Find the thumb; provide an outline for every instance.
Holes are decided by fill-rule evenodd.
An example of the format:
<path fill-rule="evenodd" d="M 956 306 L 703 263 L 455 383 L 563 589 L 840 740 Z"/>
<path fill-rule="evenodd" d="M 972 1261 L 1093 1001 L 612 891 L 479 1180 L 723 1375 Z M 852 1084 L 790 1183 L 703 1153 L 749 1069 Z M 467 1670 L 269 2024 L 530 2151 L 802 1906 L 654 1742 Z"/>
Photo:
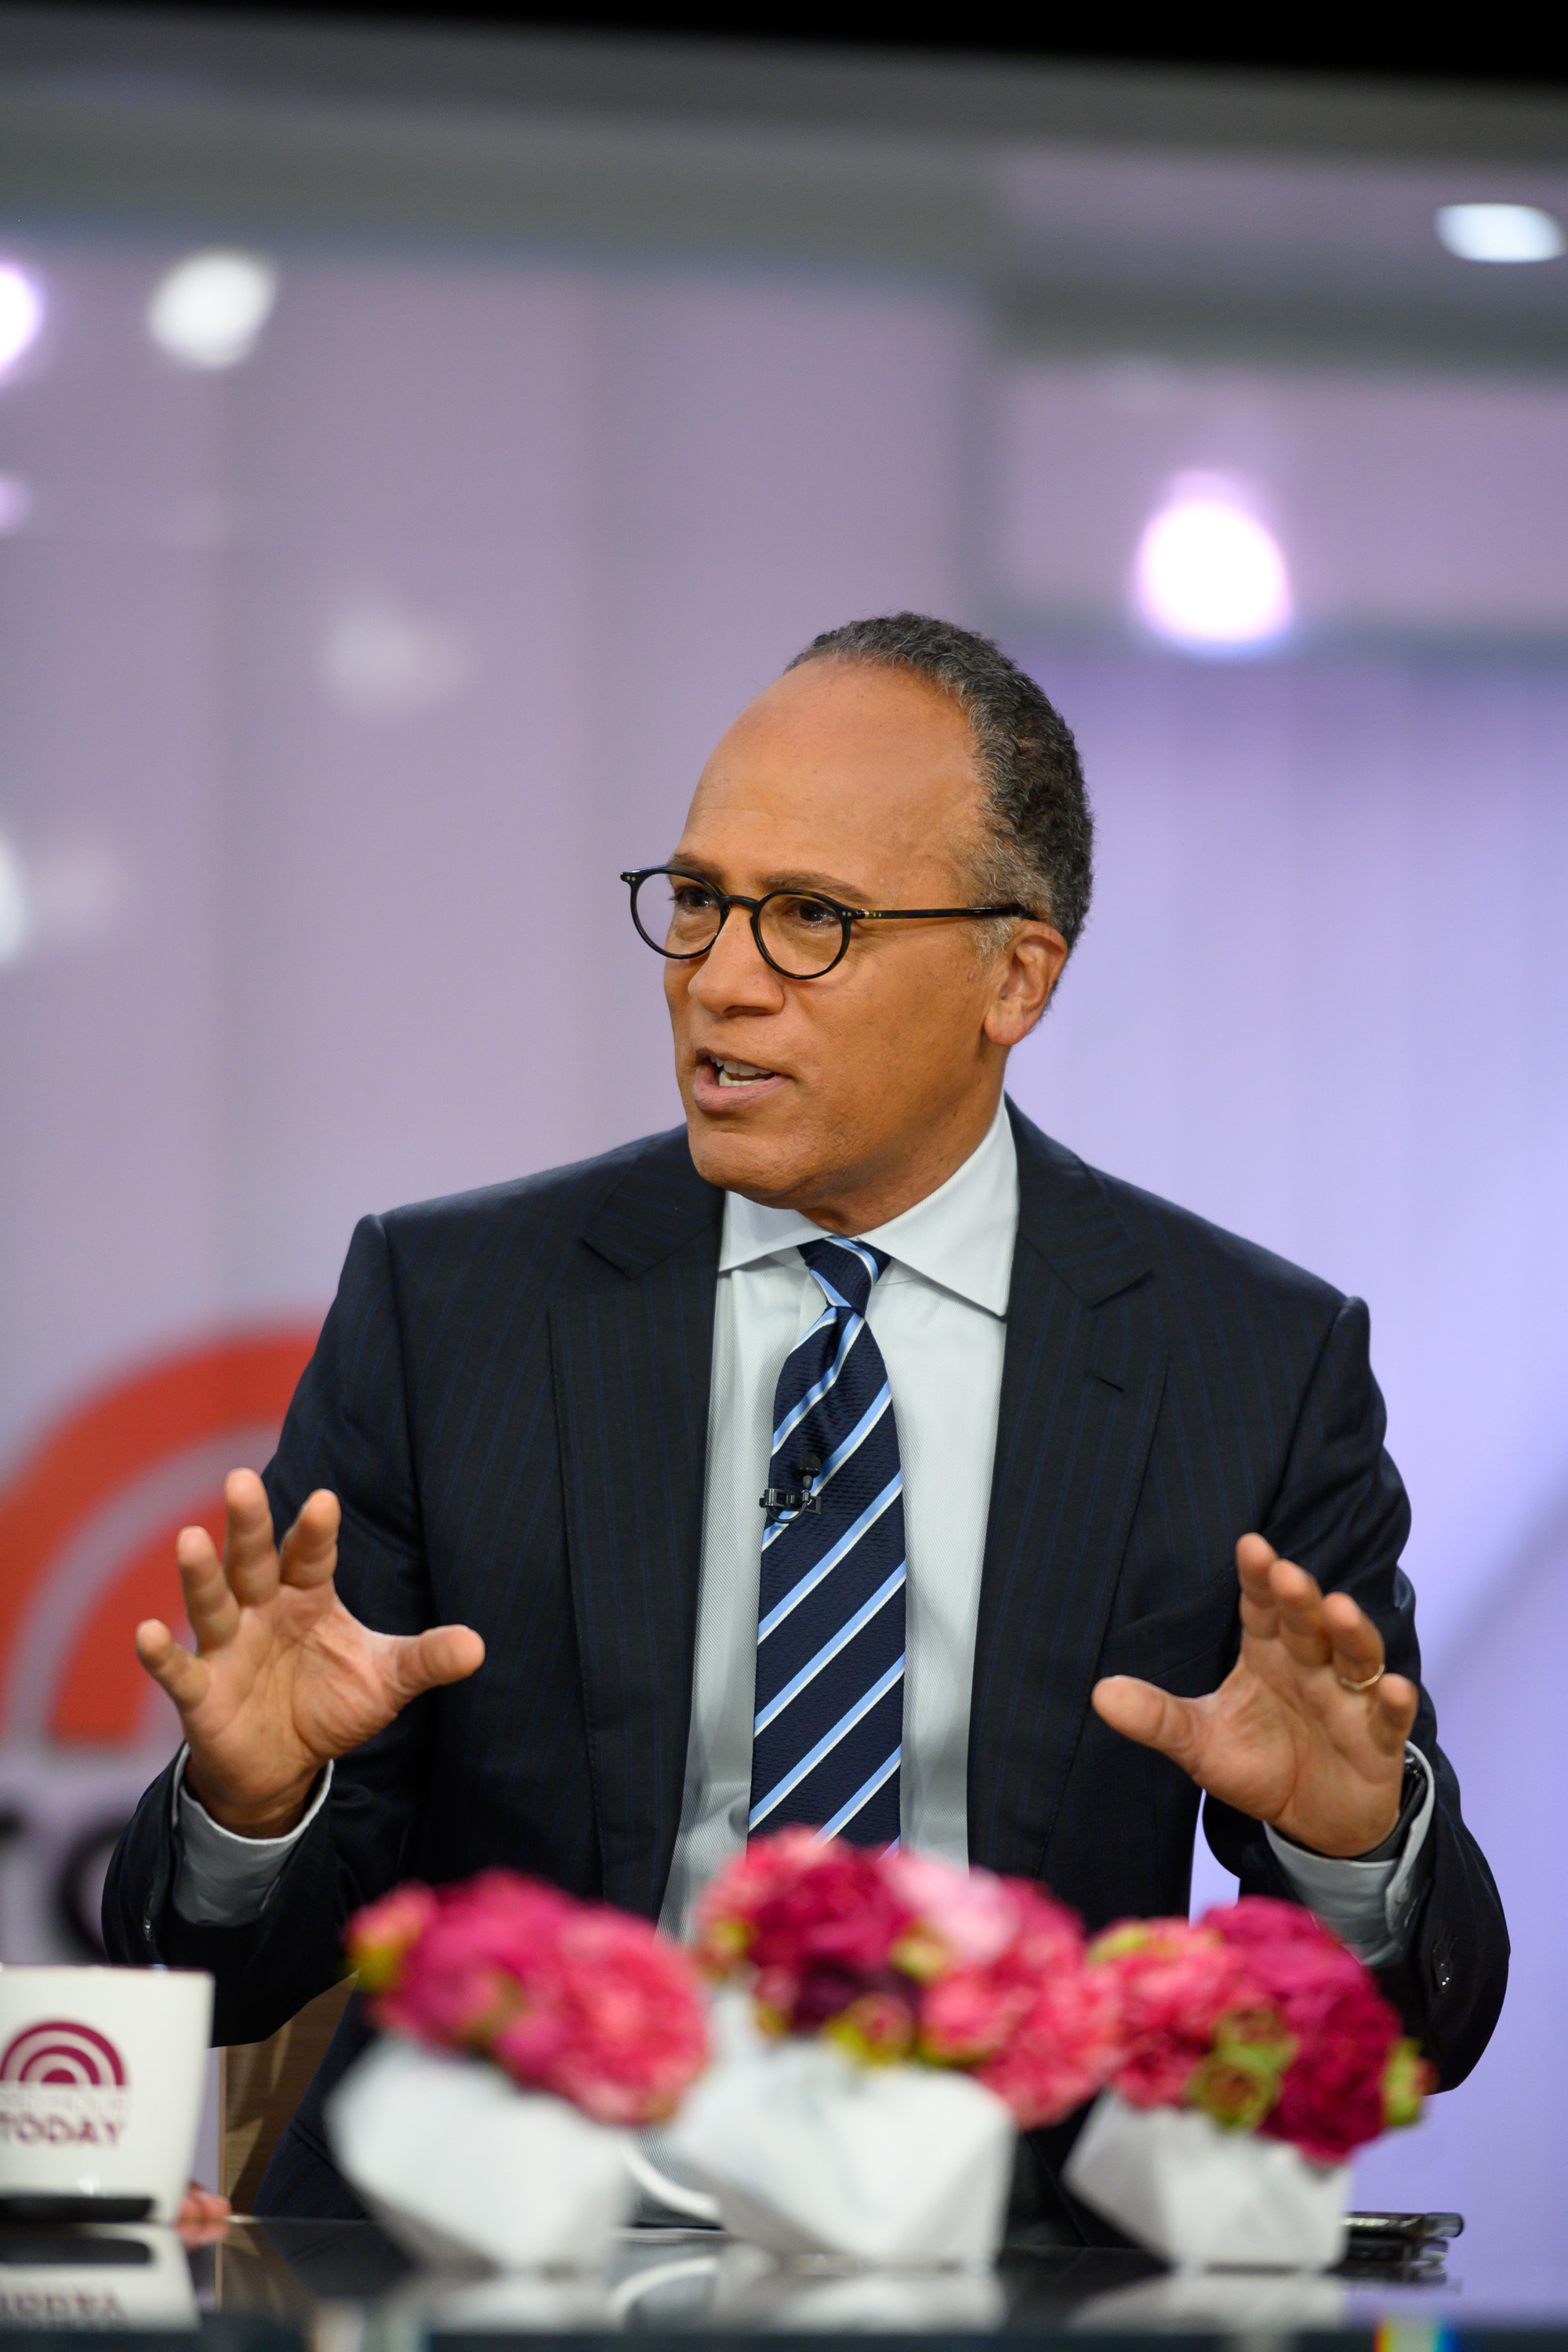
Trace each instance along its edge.
<path fill-rule="evenodd" d="M 405 1639 L 396 1654 L 395 1672 L 402 1704 L 431 1688 L 459 1681 L 473 1674 L 484 1661 L 485 1646 L 482 1638 L 470 1628 L 447 1624 Z"/>
<path fill-rule="evenodd" d="M 1197 1748 L 1198 1708 L 1195 1702 L 1174 1696 L 1144 1681 L 1123 1675 L 1101 1679 L 1090 1694 L 1095 1710 L 1112 1729 L 1138 1743 L 1153 1748 L 1190 1772 Z"/>

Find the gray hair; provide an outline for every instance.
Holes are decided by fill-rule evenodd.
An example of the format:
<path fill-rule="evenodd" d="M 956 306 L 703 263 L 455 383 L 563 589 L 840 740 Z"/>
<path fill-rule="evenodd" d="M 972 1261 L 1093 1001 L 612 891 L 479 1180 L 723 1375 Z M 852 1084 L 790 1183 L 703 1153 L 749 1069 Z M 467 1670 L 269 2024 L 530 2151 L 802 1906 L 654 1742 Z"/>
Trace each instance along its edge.
<path fill-rule="evenodd" d="M 984 903 L 1013 903 L 1051 921 L 1072 948 L 1087 917 L 1092 884 L 1092 819 L 1074 737 L 1041 688 L 989 638 L 960 626 L 912 612 L 849 623 L 818 635 L 788 667 L 826 658 L 897 668 L 925 679 L 953 698 L 967 716 L 984 791 L 984 833 L 973 863 L 975 883 Z M 1012 924 L 1005 918 L 995 929 L 995 944 L 1008 935 Z"/>

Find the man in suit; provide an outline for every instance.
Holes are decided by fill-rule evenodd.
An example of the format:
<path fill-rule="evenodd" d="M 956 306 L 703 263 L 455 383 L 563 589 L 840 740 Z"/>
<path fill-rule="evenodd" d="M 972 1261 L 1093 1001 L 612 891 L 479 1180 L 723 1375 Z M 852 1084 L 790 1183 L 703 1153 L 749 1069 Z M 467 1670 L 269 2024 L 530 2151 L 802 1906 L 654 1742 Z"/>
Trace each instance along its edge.
<path fill-rule="evenodd" d="M 1243 1887 L 1307 1901 L 1364 1952 L 1449 2084 L 1475 2063 L 1501 2005 L 1507 1931 L 1419 1682 L 1403 1489 L 1385 1453 L 1363 1307 L 1264 1252 L 1082 1164 L 1005 1102 L 1005 1060 L 1044 1013 L 1088 908 L 1090 824 L 1073 739 L 1037 687 L 983 637 L 909 614 L 830 632 L 744 711 L 711 756 L 668 866 L 627 877 L 638 931 L 662 960 L 687 1126 L 566 1171 L 364 1221 L 266 1478 L 233 1474 L 224 1556 L 195 1528 L 178 1546 L 195 1654 L 155 1622 L 138 1629 L 140 1656 L 179 1708 L 187 1746 L 144 1798 L 110 1873 L 104 1921 L 114 1957 L 211 1966 L 220 2041 L 263 2037 L 334 1978 L 348 1912 L 407 1875 L 452 1880 L 502 1863 L 680 1927 L 702 1885 L 749 1834 L 801 1821 L 1040 1878 L 1089 1921 L 1186 1910 L 1195 1816 Z M 351 2015 L 268 2176 L 268 2210 L 355 2211 L 322 2142 L 319 2101 L 365 2032 Z"/>

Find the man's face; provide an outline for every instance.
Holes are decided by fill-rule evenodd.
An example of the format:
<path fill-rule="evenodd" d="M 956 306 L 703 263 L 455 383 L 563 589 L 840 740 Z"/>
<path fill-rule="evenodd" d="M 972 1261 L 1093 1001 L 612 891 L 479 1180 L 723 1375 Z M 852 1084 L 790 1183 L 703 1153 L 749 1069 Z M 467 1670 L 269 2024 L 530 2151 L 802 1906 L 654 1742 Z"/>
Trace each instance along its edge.
<path fill-rule="evenodd" d="M 1037 924 L 1049 970 L 1025 1013 L 997 1013 L 998 1001 L 1018 992 L 1017 957 L 981 958 L 973 923 L 940 921 L 857 926 L 845 960 L 820 978 L 784 979 L 762 959 L 743 910 L 735 910 L 704 957 L 663 966 L 693 1160 L 708 1181 L 767 1203 L 795 1208 L 838 1231 L 862 1231 L 923 1196 L 976 1146 L 994 1110 L 1008 1045 L 1037 1017 L 1066 951 L 1054 931 Z M 977 902 L 967 856 L 980 837 L 981 791 L 964 715 L 948 698 L 904 672 L 828 659 L 786 673 L 742 713 L 705 766 L 672 864 L 748 898 L 783 887 L 816 889 L 847 904 L 875 908 L 953 907 Z"/>

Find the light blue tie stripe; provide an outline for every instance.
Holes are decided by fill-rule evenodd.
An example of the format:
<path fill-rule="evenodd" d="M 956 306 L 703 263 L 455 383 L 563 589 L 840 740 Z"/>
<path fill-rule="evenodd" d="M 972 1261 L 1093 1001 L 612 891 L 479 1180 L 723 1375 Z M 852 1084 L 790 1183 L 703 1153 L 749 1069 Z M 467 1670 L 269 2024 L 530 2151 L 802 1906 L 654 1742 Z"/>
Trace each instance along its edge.
<path fill-rule="evenodd" d="M 847 1238 L 839 1241 L 837 1245 L 846 1249 L 859 1260 L 873 1286 L 879 1278 L 879 1271 L 876 1259 L 872 1253 L 858 1241 Z"/>
<path fill-rule="evenodd" d="M 882 1765 L 873 1773 L 855 1794 L 822 1829 L 819 1835 L 825 1839 L 836 1835 L 851 1822 L 862 1808 L 900 1766 L 901 1761 L 901 1741 Z M 899 1843 L 895 1838 L 887 1850 L 891 1852 Z"/>
<path fill-rule="evenodd" d="M 905 1663 L 903 1654 L 873 1685 L 751 1811 L 747 1829 L 754 1829 L 858 1723 L 886 1693 L 902 1679 Z M 863 1794 L 856 1799 L 857 1808 L 865 1801 Z"/>
<path fill-rule="evenodd" d="M 759 1625 L 758 1641 L 763 1641 L 823 1580 L 901 1493 L 902 1476 L 900 1469 L 880 1494 L 824 1558 L 787 1592 Z"/>
<path fill-rule="evenodd" d="M 852 1454 L 871 1433 L 890 1402 L 890 1385 L 885 1383 L 859 1422 L 830 1456 L 816 1483 L 814 1492 L 819 1496 L 835 1473 Z M 791 1512 L 774 1520 L 764 1532 L 762 1545 L 764 1550 L 774 1541 L 797 1514 Z"/>
<path fill-rule="evenodd" d="M 902 1562 L 843 1627 L 839 1629 L 754 1718 L 754 1734 L 762 1732 L 869 1621 L 905 1582 L 906 1564 Z"/>
<path fill-rule="evenodd" d="M 822 1378 L 796 1404 L 773 1431 L 771 1444 L 772 1454 L 776 1454 L 784 1440 L 805 1415 L 836 1384 L 850 1349 L 863 1327 L 863 1318 L 852 1312 L 845 1326 L 833 1363 Z M 816 1329 L 825 1318 L 819 1318 Z"/>

